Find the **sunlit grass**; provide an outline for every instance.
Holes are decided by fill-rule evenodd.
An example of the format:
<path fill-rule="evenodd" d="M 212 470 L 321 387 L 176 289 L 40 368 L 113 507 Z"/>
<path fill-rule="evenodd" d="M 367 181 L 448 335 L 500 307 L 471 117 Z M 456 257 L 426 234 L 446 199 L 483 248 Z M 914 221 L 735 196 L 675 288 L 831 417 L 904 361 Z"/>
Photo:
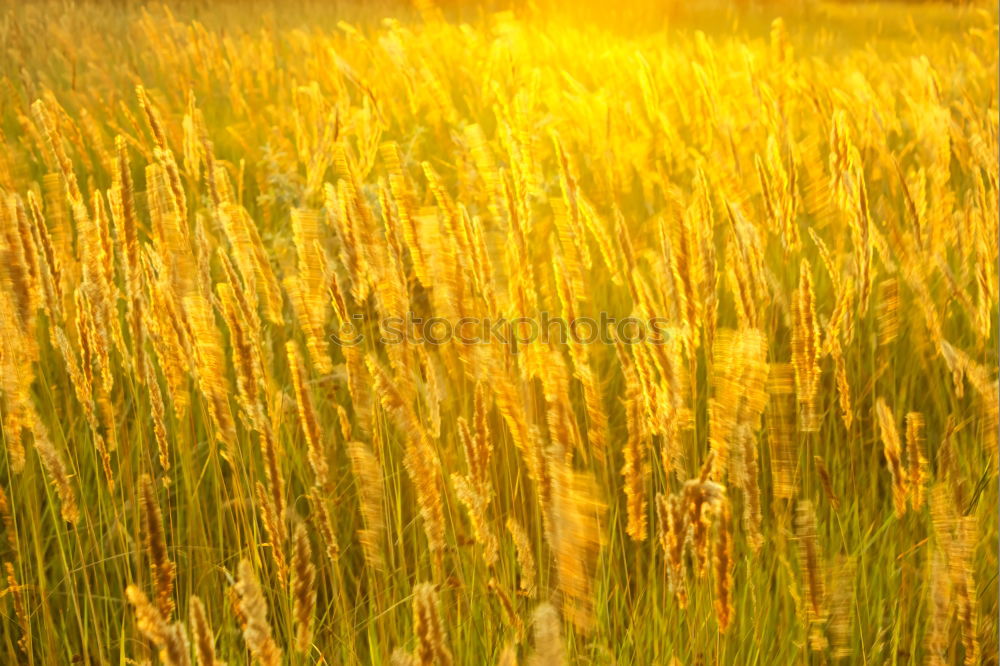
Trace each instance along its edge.
<path fill-rule="evenodd" d="M 5 4 L 0 25 L 0 414 L 3 418 L 2 661 L 11 664 L 194 662 L 324 663 L 588 664 L 997 663 L 997 16 L 995 6 L 785 3 L 755 9 L 646 2 L 574 5 L 300 3 L 295 5 L 184 2 L 167 6 Z M 662 338 L 628 343 L 384 344 L 377 325 L 388 317 L 511 319 L 544 313 L 567 320 L 634 317 L 661 325 Z M 357 347 L 333 343 L 349 323 L 365 334 Z"/>

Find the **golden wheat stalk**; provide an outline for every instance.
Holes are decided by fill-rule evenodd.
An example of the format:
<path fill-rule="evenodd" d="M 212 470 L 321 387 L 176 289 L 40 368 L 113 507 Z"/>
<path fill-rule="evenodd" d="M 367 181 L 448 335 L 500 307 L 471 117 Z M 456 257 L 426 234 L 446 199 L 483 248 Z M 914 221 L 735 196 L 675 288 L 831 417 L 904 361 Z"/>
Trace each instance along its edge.
<path fill-rule="evenodd" d="M 381 536 L 385 529 L 383 502 L 383 478 L 382 471 L 375 456 L 365 444 L 358 442 L 349 442 L 347 448 L 356 487 L 364 527 L 358 535 L 366 565 L 376 571 L 381 570 L 384 566 L 381 550 Z"/>
<path fill-rule="evenodd" d="M 892 495 L 895 512 L 897 517 L 903 516 L 907 509 L 908 483 L 907 473 L 902 461 L 903 451 L 894 416 L 884 399 L 880 397 L 876 404 L 876 415 L 881 435 L 886 462 L 892 478 Z"/>
<path fill-rule="evenodd" d="M 725 633 L 733 620 L 735 611 L 733 603 L 733 541 L 731 513 L 729 501 L 725 500 L 721 503 L 717 531 L 717 538 L 714 559 L 715 591 L 715 598 L 714 605 L 720 633 Z"/>
<path fill-rule="evenodd" d="M 534 652 L 527 659 L 528 666 L 564 666 L 566 662 L 565 649 L 562 636 L 561 621 L 558 611 L 549 602 L 545 602 L 536 607 L 532 614 Z"/>
<path fill-rule="evenodd" d="M 83 202 L 83 196 L 79 188 L 72 162 L 65 151 L 62 137 L 53 121 L 51 112 L 46 103 L 39 99 L 32 104 L 32 112 L 46 142 L 47 146 L 55 158 L 56 163 L 59 169 L 71 203 Z"/>
<path fill-rule="evenodd" d="M 950 640 L 950 625 L 954 612 L 953 588 L 949 573 L 944 549 L 939 545 L 933 549 L 930 557 L 927 575 L 927 607 L 928 627 L 924 636 L 924 644 L 928 654 L 927 663 L 932 666 L 944 666 L 947 662 L 947 651 Z"/>
<path fill-rule="evenodd" d="M 256 498 L 260 507 L 262 524 L 269 541 L 270 549 L 279 580 L 285 583 L 288 579 L 288 569 L 285 548 L 287 537 L 284 514 L 279 512 L 275 504 L 274 496 L 267 491 L 264 485 L 258 481 L 255 485 Z"/>
<path fill-rule="evenodd" d="M 71 475 L 62 457 L 49 438 L 48 431 L 35 414 L 33 418 L 34 447 L 60 501 L 60 514 L 63 520 L 72 524 L 76 524 L 80 517 L 80 513 L 75 492 L 70 482 Z"/>
<path fill-rule="evenodd" d="M 519 583 L 519 594 L 533 599 L 537 595 L 536 576 L 536 565 L 534 555 L 532 551 L 532 543 L 527 533 L 520 523 L 515 518 L 508 518 L 506 525 L 507 529 L 511 536 L 515 547 L 518 566 L 520 570 Z"/>
<path fill-rule="evenodd" d="M 406 437 L 406 447 L 404 463 L 409 477 L 414 486 L 428 544 L 438 560 L 444 548 L 444 534 L 445 528 L 441 489 L 441 466 L 428 434 L 417 417 L 412 407 L 400 393 L 379 361 L 370 356 L 365 360 L 384 410 L 396 421 L 397 427 Z"/>
<path fill-rule="evenodd" d="M 4 563 L 7 586 L 5 592 L 9 591 L 12 597 L 15 620 L 21 635 L 17 639 L 18 648 L 26 655 L 31 655 L 31 627 L 26 607 L 24 591 L 22 586 L 17 582 L 14 564 L 8 561 Z"/>
<path fill-rule="evenodd" d="M 800 561 L 807 588 L 806 619 L 811 649 L 820 652 L 826 648 L 827 642 L 822 629 L 827 617 L 825 593 L 824 573 L 816 525 L 816 518 L 812 503 L 804 499 L 797 505 L 796 522 L 796 535 L 799 541 Z"/>
<path fill-rule="evenodd" d="M 161 510 L 157 501 L 155 488 L 152 480 L 147 474 L 140 479 L 140 487 L 146 551 L 156 592 L 156 605 L 162 616 L 168 621 L 172 615 L 175 607 L 173 595 L 176 566 L 169 556 L 164 530 Z"/>
<path fill-rule="evenodd" d="M 267 427 L 263 422 L 265 417 L 261 397 L 262 374 L 258 364 L 252 340 L 254 331 L 249 328 L 249 324 L 241 313 L 237 295 L 233 285 L 219 282 L 216 286 L 216 293 L 221 312 L 228 328 L 231 355 L 236 372 L 237 401 L 241 408 L 248 427 L 259 432 Z"/>
<path fill-rule="evenodd" d="M 506 591 L 495 578 L 490 578 L 487 583 L 487 589 L 496 596 L 502 608 L 505 620 L 513 630 L 515 643 L 520 643 L 523 639 L 524 627 L 523 622 L 517 614 L 511 598 Z"/>
<path fill-rule="evenodd" d="M 244 640 L 255 662 L 263 666 L 279 666 L 282 662 L 282 651 L 273 640 L 271 626 L 268 620 L 268 606 L 256 575 L 249 561 L 243 558 L 238 566 L 234 589 L 238 599 L 238 608 L 244 624 L 242 632 Z"/>
<path fill-rule="evenodd" d="M 292 587 L 295 622 L 296 622 L 295 648 L 298 652 L 305 653 L 309 652 L 312 643 L 313 619 L 316 601 L 316 570 L 312 561 L 312 552 L 307 531 L 304 523 L 298 523 L 293 538 L 294 549 L 291 567 L 294 579 Z"/>
<path fill-rule="evenodd" d="M 438 595 L 432 583 L 420 583 L 413 590 L 413 605 L 414 631 L 418 640 L 418 648 L 417 652 L 418 662 L 421 666 L 450 666 L 453 662 L 452 655 L 446 644 L 447 638 L 440 611 L 440 604 Z"/>
<path fill-rule="evenodd" d="M 453 473 L 450 478 L 455 495 L 466 508 L 473 531 L 474 540 L 482 546 L 482 551 L 484 562 L 488 567 L 494 566 L 499 556 L 499 543 L 490 525 L 487 514 L 488 500 L 467 476 Z"/>
<path fill-rule="evenodd" d="M 24 325 L 34 324 L 36 311 L 48 304 L 42 299 L 43 283 L 43 261 L 36 243 L 36 237 L 28 221 L 21 198 L 15 194 L 7 198 L 7 212 L 5 220 L 1 217 L 5 225 L 6 254 L 9 262 L 8 270 L 15 283 L 13 287 L 19 299 L 23 301 L 22 314 Z"/>
<path fill-rule="evenodd" d="M 62 321 L 62 278 L 61 263 L 54 247 L 52 236 L 45 221 L 40 202 L 34 191 L 27 192 L 27 201 L 32 227 L 31 231 L 35 239 L 35 245 L 39 252 L 39 261 L 46 293 L 46 303 L 47 313 L 55 322 Z"/>
<path fill-rule="evenodd" d="M 162 393 L 159 385 L 159 381 L 151 364 L 147 364 L 143 366 L 146 373 L 144 383 L 148 391 L 150 406 L 150 412 L 153 422 L 153 429 L 161 468 L 165 474 L 170 471 L 172 464 L 170 454 L 170 449 L 167 430 L 166 415 Z M 164 476 L 164 484 L 169 483 L 169 477 Z"/>
<path fill-rule="evenodd" d="M 918 511 L 922 508 L 924 501 L 924 487 L 927 477 L 927 461 L 925 455 L 926 439 L 925 430 L 926 426 L 924 416 L 919 412 L 909 412 L 906 416 L 906 444 L 907 472 L 911 505 L 914 511 Z"/>
<path fill-rule="evenodd" d="M 815 310 L 815 301 L 810 262 L 803 258 L 800 267 L 799 287 L 793 299 L 792 312 L 793 316 L 792 357 L 798 401 L 803 406 L 803 418 L 802 429 L 808 431 L 816 430 L 818 426 L 815 410 L 815 400 L 818 389 L 820 370 L 818 363 L 820 351 L 819 346 L 819 331 Z"/>
<path fill-rule="evenodd" d="M 204 605 L 198 596 L 193 595 L 190 599 L 190 614 L 189 621 L 195 645 L 195 650 L 198 666 L 224 666 L 216 658 L 214 633 L 209 622 Z"/>
<path fill-rule="evenodd" d="M 657 531 L 659 544 L 664 554 L 669 588 L 674 595 L 680 608 L 687 608 L 686 567 L 684 552 L 687 531 L 686 518 L 682 503 L 676 495 L 667 496 L 658 492 L 655 502 L 657 517 Z"/>
<path fill-rule="evenodd" d="M 178 623 L 171 624 L 162 616 L 160 612 L 147 598 L 137 586 L 129 585 L 126 590 L 126 596 L 129 602 L 135 607 L 136 621 L 138 630 L 160 648 L 160 661 L 167 666 L 190 666 L 190 648 L 187 637 L 182 624 Z"/>
<path fill-rule="evenodd" d="M 16 524 L 15 517 L 12 511 L 12 507 L 6 491 L 0 485 L 0 519 L 3 525 L 6 538 L 12 553 L 16 556 L 19 552 L 19 542 Z"/>
<path fill-rule="evenodd" d="M 595 481 L 590 475 L 572 470 L 565 457 L 553 446 L 546 456 L 546 466 L 550 471 L 552 487 L 552 517 L 550 521 L 550 542 L 555 558 L 558 587 L 562 594 L 562 612 L 579 632 L 586 634 L 594 630 L 594 578 L 602 540 L 601 524 L 605 507 L 598 497 Z"/>
<path fill-rule="evenodd" d="M 826 465 L 822 457 L 816 454 L 814 461 L 818 475 L 826 496 L 831 506 L 835 511 L 840 507 L 840 501 L 833 488 L 832 478 Z"/>

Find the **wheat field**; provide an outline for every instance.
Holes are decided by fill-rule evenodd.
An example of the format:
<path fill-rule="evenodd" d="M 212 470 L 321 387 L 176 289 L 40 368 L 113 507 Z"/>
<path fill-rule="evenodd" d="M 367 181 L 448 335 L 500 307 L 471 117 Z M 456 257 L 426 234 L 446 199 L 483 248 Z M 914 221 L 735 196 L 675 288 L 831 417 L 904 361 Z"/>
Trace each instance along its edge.
<path fill-rule="evenodd" d="M 0 519 L 0 661 L 6 664 L 241 664 L 544 665 L 579 664 L 997 664 L 998 19 L 996 6 L 786 3 L 756 8 L 663 6 L 646 0 L 604 8 L 543 1 L 522 6 L 299 2 L 290 6 L 250 3 L 0 3 Z"/>

